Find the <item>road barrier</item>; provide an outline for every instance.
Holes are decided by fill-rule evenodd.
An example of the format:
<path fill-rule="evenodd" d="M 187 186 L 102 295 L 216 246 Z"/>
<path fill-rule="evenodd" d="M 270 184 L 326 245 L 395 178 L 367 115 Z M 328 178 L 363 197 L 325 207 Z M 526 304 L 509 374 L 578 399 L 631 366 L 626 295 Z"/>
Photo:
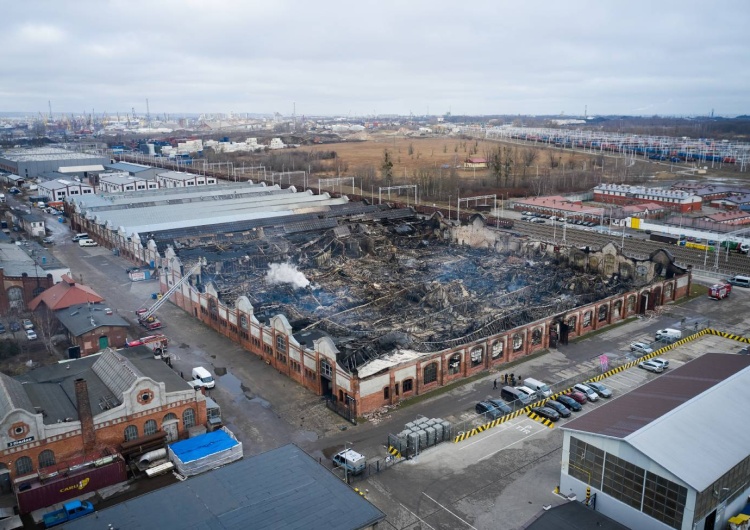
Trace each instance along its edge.
<path fill-rule="evenodd" d="M 744 343 L 750 343 L 750 338 L 710 328 L 706 328 L 692 334 L 687 337 L 660 348 L 651 353 L 595 376 L 587 379 L 583 382 L 598 382 L 630 368 L 634 367 L 641 362 L 663 354 L 679 346 L 683 345 L 707 334 L 714 335 Z M 531 412 L 531 408 L 542 406 L 549 400 L 554 399 L 573 390 L 571 386 L 544 399 L 490 422 L 459 432 L 454 438 L 454 443 L 458 443 L 478 434 L 502 424 L 523 414 L 527 414 L 531 418 L 537 420 L 539 416 Z M 550 427 L 544 422 L 551 422 L 545 420 L 540 422 Z"/>

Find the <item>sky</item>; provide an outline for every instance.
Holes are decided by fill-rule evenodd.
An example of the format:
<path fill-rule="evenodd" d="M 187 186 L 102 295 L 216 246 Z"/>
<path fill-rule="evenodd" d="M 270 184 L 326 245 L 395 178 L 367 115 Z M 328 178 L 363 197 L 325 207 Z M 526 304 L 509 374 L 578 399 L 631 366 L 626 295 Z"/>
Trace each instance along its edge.
<path fill-rule="evenodd" d="M 614 114 L 683 116 L 750 114 L 750 2 L 746 0 L 633 0 L 614 2 L 607 0 L 473 0 L 469 2 L 437 0 L 241 0 L 116 0 L 2 1 L 3 43 L 0 47 L 0 111 L 48 113 L 50 101 L 54 112 L 145 113 L 148 98 L 150 113 L 278 113 L 314 116 L 422 115 L 563 114 L 567 116 Z"/>

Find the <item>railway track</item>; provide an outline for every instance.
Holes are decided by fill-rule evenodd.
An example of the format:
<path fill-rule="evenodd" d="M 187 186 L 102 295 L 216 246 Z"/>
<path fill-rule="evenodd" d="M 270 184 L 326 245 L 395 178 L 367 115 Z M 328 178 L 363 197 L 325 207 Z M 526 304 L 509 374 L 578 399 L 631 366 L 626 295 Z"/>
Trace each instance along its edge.
<path fill-rule="evenodd" d="M 682 267 L 690 265 L 697 271 L 705 271 L 728 276 L 739 274 L 750 275 L 750 257 L 744 254 L 722 251 L 719 255 L 717 264 L 717 253 L 704 251 L 642 239 L 630 238 L 624 238 L 624 255 L 635 258 L 645 259 L 653 252 L 660 249 L 664 249 L 668 251 L 674 256 L 676 264 Z M 561 226 L 554 227 L 550 225 L 535 224 L 516 220 L 513 231 L 553 244 L 566 244 L 578 246 L 586 246 L 599 249 L 611 241 L 619 248 L 623 241 L 621 235 L 607 234 L 585 231 L 579 228 L 568 227 L 565 231 L 565 241 L 563 241 L 563 230 Z"/>

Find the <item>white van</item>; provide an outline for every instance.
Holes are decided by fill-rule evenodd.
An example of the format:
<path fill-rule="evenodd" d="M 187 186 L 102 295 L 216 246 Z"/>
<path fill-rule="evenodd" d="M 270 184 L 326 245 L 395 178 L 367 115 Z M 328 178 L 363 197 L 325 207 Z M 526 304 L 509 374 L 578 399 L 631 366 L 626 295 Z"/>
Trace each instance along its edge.
<path fill-rule="evenodd" d="M 538 380 L 531 378 L 527 378 L 523 380 L 524 386 L 525 386 L 535 391 L 539 395 L 544 397 L 548 397 L 552 394 L 551 390 L 548 385 Z"/>
<path fill-rule="evenodd" d="M 366 457 L 351 449 L 347 449 L 334 455 L 332 459 L 334 466 L 345 468 L 349 474 L 355 475 L 364 472 L 366 465 Z"/>
<path fill-rule="evenodd" d="M 521 393 L 527 396 L 530 402 L 536 401 L 535 400 L 539 397 L 536 391 L 526 386 L 519 386 L 521 387 L 516 387 L 516 390 Z"/>
<path fill-rule="evenodd" d="M 78 243 L 80 247 L 94 247 L 98 245 L 95 240 L 89 239 L 79 239 Z"/>
<path fill-rule="evenodd" d="M 735 286 L 746 287 L 750 287 L 750 277 L 741 275 L 737 275 L 732 277 L 727 280 L 731 285 Z"/>
<path fill-rule="evenodd" d="M 209 389 L 215 387 L 215 381 L 213 377 L 205 368 L 200 366 L 192 369 L 192 383 L 194 387 L 204 387 Z"/>
<path fill-rule="evenodd" d="M 73 242 L 76 242 L 85 239 L 89 239 L 89 235 L 86 233 L 77 233 L 72 239 Z"/>
<path fill-rule="evenodd" d="M 682 332 L 679 330 L 671 328 L 665 328 L 665 329 L 657 331 L 655 335 L 655 340 L 658 341 L 670 342 L 674 342 L 682 338 Z"/>

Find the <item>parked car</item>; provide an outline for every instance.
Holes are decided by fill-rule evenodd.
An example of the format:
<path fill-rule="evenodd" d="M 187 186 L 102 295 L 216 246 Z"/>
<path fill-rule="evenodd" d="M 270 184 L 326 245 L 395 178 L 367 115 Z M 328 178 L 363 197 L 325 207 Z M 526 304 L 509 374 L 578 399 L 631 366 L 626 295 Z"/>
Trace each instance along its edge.
<path fill-rule="evenodd" d="M 574 389 L 586 395 L 587 399 L 592 402 L 598 401 L 599 397 L 597 393 L 591 388 L 586 385 L 581 383 L 574 386 Z"/>
<path fill-rule="evenodd" d="M 0 323 L 0 334 L 2 334 L 6 332 L 6 329 L 2 323 Z"/>
<path fill-rule="evenodd" d="M 549 407 L 543 406 L 541 407 L 533 407 L 530 411 L 540 416 L 554 422 L 559 420 L 560 416 L 555 410 Z"/>
<path fill-rule="evenodd" d="M 583 393 L 577 390 L 573 390 L 565 395 L 575 401 L 580 405 L 586 404 L 588 400 L 586 394 Z"/>
<path fill-rule="evenodd" d="M 571 397 L 567 395 L 561 395 L 554 399 L 550 401 L 556 401 L 558 402 L 573 412 L 577 412 L 582 410 L 582 407 L 580 403 Z"/>
<path fill-rule="evenodd" d="M 23 327 L 26 331 L 27 330 L 33 329 L 34 325 L 32 321 L 28 319 L 23 319 L 22 322 Z"/>
<path fill-rule="evenodd" d="M 475 405 L 475 410 L 477 414 L 485 414 L 491 419 L 496 419 L 502 417 L 503 413 L 498 409 L 491 404 L 487 402 L 480 402 Z"/>
<path fill-rule="evenodd" d="M 651 360 L 651 361 L 662 366 L 662 369 L 665 370 L 668 368 L 669 364 L 669 360 L 663 359 L 661 357 L 657 357 L 652 359 Z"/>
<path fill-rule="evenodd" d="M 630 344 L 630 351 L 636 353 L 640 356 L 646 355 L 654 352 L 654 350 L 650 346 L 645 343 L 641 342 L 634 342 Z"/>
<path fill-rule="evenodd" d="M 561 417 L 566 418 L 571 416 L 571 410 L 567 407 L 561 403 L 555 400 L 548 400 L 544 406 L 554 409 Z"/>
<path fill-rule="evenodd" d="M 30 329 L 26 330 L 26 335 L 28 340 L 33 340 L 37 339 L 37 335 L 33 329 Z"/>
<path fill-rule="evenodd" d="M 126 274 L 130 274 L 132 272 L 139 272 L 141 268 L 137 267 L 129 267 L 125 269 L 126 273 Z"/>
<path fill-rule="evenodd" d="M 638 363 L 638 367 L 655 373 L 660 373 L 664 370 L 661 364 L 657 363 L 652 360 L 649 360 Z"/>
<path fill-rule="evenodd" d="M 605 398 L 611 398 L 612 394 L 611 390 L 603 384 L 596 382 L 587 382 L 585 384 L 596 392 L 600 397 Z"/>
<path fill-rule="evenodd" d="M 53 242 L 53 238 L 51 237 L 47 237 L 43 238 L 42 242 L 46 244 L 52 244 Z"/>
<path fill-rule="evenodd" d="M 15 321 L 11 321 L 9 324 L 9 328 L 12 332 L 16 332 L 21 330 L 21 327 L 19 323 Z"/>
<path fill-rule="evenodd" d="M 497 409 L 501 411 L 503 415 L 512 413 L 512 409 L 501 399 L 487 399 L 486 401 Z"/>

